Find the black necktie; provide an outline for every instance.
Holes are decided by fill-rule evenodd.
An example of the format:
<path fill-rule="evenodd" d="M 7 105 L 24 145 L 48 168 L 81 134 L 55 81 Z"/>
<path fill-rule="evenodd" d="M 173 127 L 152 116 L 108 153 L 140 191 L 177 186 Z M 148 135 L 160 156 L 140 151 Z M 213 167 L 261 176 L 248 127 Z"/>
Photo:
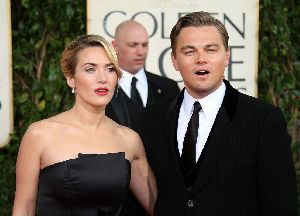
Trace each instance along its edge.
<path fill-rule="evenodd" d="M 137 80 L 134 76 L 132 79 L 131 86 L 131 98 L 136 105 L 141 109 L 143 108 L 143 103 L 140 95 L 136 87 L 136 84 Z"/>
<path fill-rule="evenodd" d="M 196 145 L 198 133 L 199 121 L 199 112 L 202 108 L 199 102 L 197 100 L 194 104 L 194 106 L 193 113 L 188 124 L 188 126 L 184 139 L 183 145 L 182 154 L 181 158 L 185 169 L 186 175 L 186 176 L 189 180 L 193 171 L 193 169 L 196 163 Z"/>

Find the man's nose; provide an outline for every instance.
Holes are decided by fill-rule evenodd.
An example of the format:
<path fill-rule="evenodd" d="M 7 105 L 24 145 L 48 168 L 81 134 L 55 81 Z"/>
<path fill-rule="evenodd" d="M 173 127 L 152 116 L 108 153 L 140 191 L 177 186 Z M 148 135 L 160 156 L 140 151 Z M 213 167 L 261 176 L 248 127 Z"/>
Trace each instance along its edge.
<path fill-rule="evenodd" d="M 136 53 L 139 55 L 143 55 L 145 51 L 144 47 L 142 45 L 138 45 L 136 48 Z"/>
<path fill-rule="evenodd" d="M 202 64 L 200 63 L 205 63 L 206 61 L 206 56 L 205 52 L 199 51 L 198 51 L 196 56 L 196 60 L 197 64 L 199 63 Z"/>

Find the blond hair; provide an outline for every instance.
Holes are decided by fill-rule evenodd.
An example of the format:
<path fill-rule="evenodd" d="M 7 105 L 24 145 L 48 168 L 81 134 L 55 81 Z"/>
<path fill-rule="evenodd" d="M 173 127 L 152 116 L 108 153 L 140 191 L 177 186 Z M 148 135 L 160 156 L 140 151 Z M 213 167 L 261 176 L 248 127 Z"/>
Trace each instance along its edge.
<path fill-rule="evenodd" d="M 65 77 L 70 77 L 74 76 L 76 66 L 78 62 L 77 56 L 80 51 L 86 48 L 93 47 L 103 47 L 109 59 L 112 63 L 116 69 L 116 71 L 118 79 L 120 78 L 122 74 L 120 69 L 118 65 L 118 62 L 116 53 L 114 49 L 110 43 L 102 37 L 98 35 L 94 35 L 90 34 L 91 35 L 83 35 L 78 37 L 66 46 L 62 54 L 60 59 L 60 63 L 61 69 Z"/>

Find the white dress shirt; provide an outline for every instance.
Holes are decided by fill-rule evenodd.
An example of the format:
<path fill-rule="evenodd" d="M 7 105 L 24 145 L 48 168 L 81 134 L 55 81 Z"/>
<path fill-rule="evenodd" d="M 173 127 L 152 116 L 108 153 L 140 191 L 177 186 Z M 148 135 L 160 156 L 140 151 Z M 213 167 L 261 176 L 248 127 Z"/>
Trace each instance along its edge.
<path fill-rule="evenodd" d="M 122 69 L 122 76 L 120 80 L 119 79 L 119 84 L 122 89 L 130 99 L 131 95 L 131 86 L 132 78 L 135 77 L 136 77 L 137 81 L 136 83 L 136 87 L 141 97 L 143 104 L 144 107 L 146 107 L 148 95 L 148 87 L 147 78 L 144 69 L 142 68 L 134 75 Z"/>
<path fill-rule="evenodd" d="M 196 148 L 196 162 L 200 156 L 209 135 L 222 102 L 224 97 L 226 88 L 224 83 L 217 89 L 217 90 L 205 97 L 197 100 L 201 104 L 202 108 L 199 114 L 199 124 L 197 141 Z M 178 120 L 177 137 L 178 145 L 178 149 L 181 156 L 183 146 L 184 138 L 188 125 L 190 119 L 193 111 L 193 105 L 196 100 L 191 96 L 188 93 L 185 88 L 184 93 L 184 98 L 181 106 Z"/>

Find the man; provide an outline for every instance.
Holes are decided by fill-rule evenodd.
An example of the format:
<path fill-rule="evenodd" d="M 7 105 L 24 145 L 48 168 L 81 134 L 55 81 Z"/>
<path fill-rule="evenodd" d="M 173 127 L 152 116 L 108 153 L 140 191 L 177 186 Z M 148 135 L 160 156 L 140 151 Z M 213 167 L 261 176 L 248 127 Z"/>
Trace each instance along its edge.
<path fill-rule="evenodd" d="M 171 104 L 166 112 L 162 106 L 149 112 L 148 123 L 146 128 L 148 157 L 157 179 L 158 195 L 155 207 L 155 215 L 230 216 L 286 216 L 297 215 L 296 181 L 294 168 L 290 150 L 290 140 L 283 115 L 279 108 L 267 104 L 237 91 L 224 79 L 224 71 L 229 62 L 230 51 L 228 45 L 228 34 L 222 23 L 205 12 L 194 12 L 180 18 L 171 32 L 172 61 L 175 69 L 180 72 L 184 82 L 185 88 Z"/>
<path fill-rule="evenodd" d="M 115 38 L 112 42 L 117 54 L 120 67 L 123 73 L 123 76 L 119 82 L 119 86 L 114 97 L 109 106 L 107 113 L 112 119 L 121 124 L 129 127 L 139 132 L 141 128 L 142 124 L 140 116 L 141 111 L 145 108 L 159 103 L 171 101 L 179 92 L 179 87 L 175 81 L 149 72 L 144 69 L 147 56 L 149 43 L 147 31 L 141 24 L 133 20 L 127 20 L 118 25 L 115 32 Z M 136 95 L 132 95 L 132 89 L 133 87 Z M 133 79 L 136 82 L 133 84 Z"/>
<path fill-rule="evenodd" d="M 117 54 L 120 68 L 122 69 L 123 76 L 119 82 L 119 86 L 112 100 L 106 110 L 106 114 L 115 121 L 123 125 L 131 128 L 141 134 L 142 125 L 146 122 L 142 122 L 141 117 L 144 108 L 157 104 L 165 102 L 170 102 L 179 92 L 179 88 L 176 82 L 170 79 L 159 76 L 146 71 L 144 69 L 148 51 L 148 46 L 149 44 L 147 30 L 139 23 L 132 20 L 127 20 L 118 25 L 115 32 L 115 38 L 112 42 Z M 125 202 L 123 210 L 123 215 L 136 216 L 145 215 L 145 212 L 141 206 L 130 193 Z"/>

